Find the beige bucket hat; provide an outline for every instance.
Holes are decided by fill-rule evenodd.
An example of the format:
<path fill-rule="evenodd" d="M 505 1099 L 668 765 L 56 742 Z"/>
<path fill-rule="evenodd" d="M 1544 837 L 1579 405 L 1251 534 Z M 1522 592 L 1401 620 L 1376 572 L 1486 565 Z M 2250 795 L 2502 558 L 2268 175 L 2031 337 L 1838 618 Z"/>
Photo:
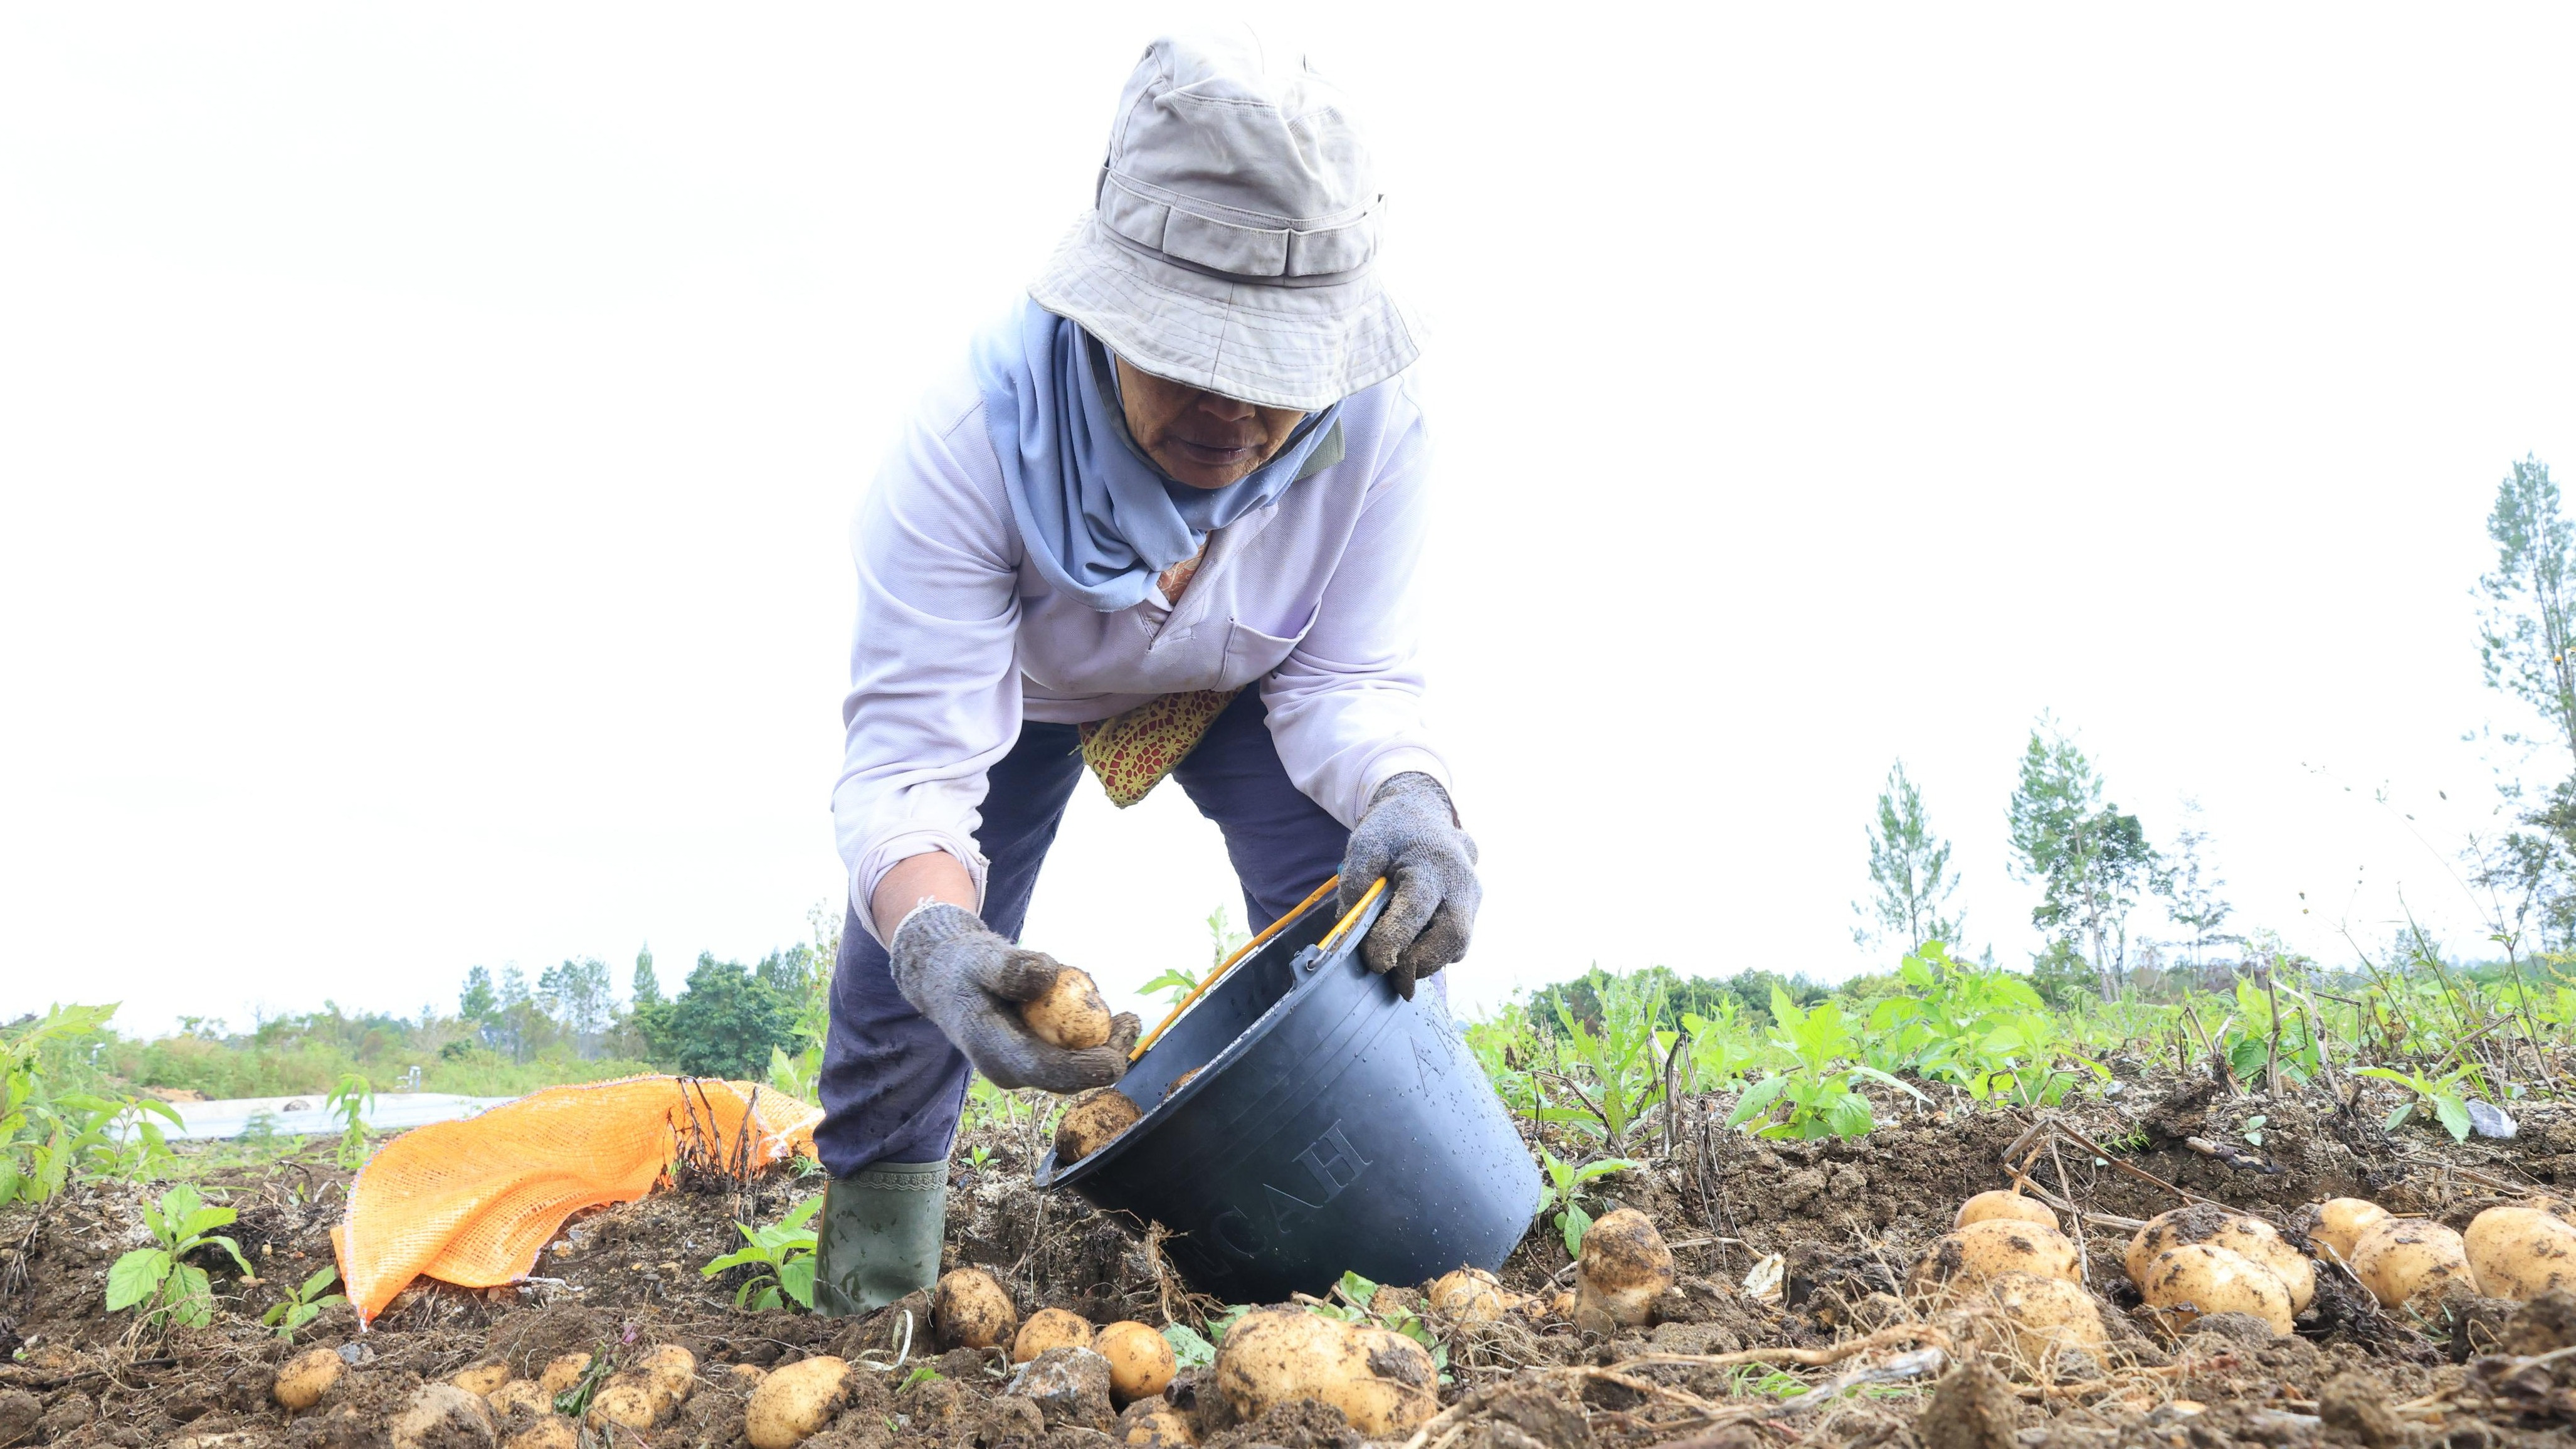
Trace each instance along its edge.
<path fill-rule="evenodd" d="M 1400 372 L 1418 356 L 1417 328 L 1375 273 L 1382 206 L 1368 152 L 1340 91 L 1297 59 L 1275 58 L 1254 38 L 1190 36 L 1154 40 L 1122 92 L 1092 208 L 1076 223 L 1029 292 L 1038 305 L 1076 321 L 1135 367 L 1256 404 L 1315 411 Z"/>

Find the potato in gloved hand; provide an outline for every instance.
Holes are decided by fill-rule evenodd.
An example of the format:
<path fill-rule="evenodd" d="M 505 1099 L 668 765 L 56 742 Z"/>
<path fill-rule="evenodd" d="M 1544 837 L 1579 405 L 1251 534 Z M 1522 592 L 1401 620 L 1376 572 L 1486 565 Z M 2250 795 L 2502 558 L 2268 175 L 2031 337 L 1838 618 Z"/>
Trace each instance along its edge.
<path fill-rule="evenodd" d="M 1021 948 L 995 934 L 973 913 L 947 903 L 934 903 L 913 911 L 896 930 L 889 950 L 893 980 L 904 998 L 938 1026 L 981 1073 L 1003 1089 L 1031 1086 L 1063 1095 L 1108 1085 L 1122 1076 L 1141 1025 L 1132 1012 L 1110 1016 L 1106 1037 L 1079 1048 L 1071 1044 L 1090 1032 L 1061 1029 L 1093 1026 L 1086 1009 L 1102 1005 L 1086 975 L 1065 967 L 1043 952 Z M 1067 984 L 1073 987 L 1071 1002 L 1058 1000 Z M 1047 1030 L 1038 1029 L 1031 1017 L 1045 1021 Z M 1062 1045 L 1049 1038 L 1048 1030 L 1062 1037 Z M 1023 1008 L 1045 1003 L 1024 1015 Z"/>

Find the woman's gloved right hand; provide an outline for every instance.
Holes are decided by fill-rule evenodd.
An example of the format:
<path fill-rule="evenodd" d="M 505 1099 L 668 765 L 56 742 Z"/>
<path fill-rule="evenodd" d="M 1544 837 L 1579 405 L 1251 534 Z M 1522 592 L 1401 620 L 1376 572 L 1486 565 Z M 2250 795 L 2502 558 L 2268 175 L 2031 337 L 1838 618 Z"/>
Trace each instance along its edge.
<path fill-rule="evenodd" d="M 1017 1007 L 1046 993 L 1064 967 L 1047 953 L 1021 948 L 990 930 L 974 913 L 952 904 L 934 903 L 912 911 L 899 926 L 890 945 L 892 976 L 902 997 L 936 1024 L 983 1075 L 1005 1089 L 1031 1086 L 1062 1095 L 1109 1085 L 1122 1077 L 1142 1024 L 1132 1012 L 1115 1015 L 1109 1042 L 1083 1051 L 1056 1047 L 1035 1036 L 1023 1021 Z"/>

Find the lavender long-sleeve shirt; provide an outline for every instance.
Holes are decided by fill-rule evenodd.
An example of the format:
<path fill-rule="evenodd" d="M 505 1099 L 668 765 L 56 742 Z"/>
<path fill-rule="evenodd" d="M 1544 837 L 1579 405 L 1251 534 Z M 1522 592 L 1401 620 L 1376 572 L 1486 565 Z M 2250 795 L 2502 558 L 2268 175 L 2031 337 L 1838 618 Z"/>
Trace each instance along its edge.
<path fill-rule="evenodd" d="M 1135 607 L 1108 614 L 1056 593 L 1024 556 L 973 376 L 962 366 L 919 406 L 853 523 L 858 592 L 843 766 L 832 795 L 836 834 L 860 922 L 876 930 L 869 904 L 882 875 L 901 859 L 938 849 L 957 857 L 983 892 L 986 866 L 974 843 L 989 768 L 1013 746 L 1023 720 L 1074 724 L 1107 718 L 1162 694 L 1260 684 L 1277 750 L 1292 782 L 1345 825 L 1355 824 L 1374 789 L 1396 773 L 1420 770 L 1448 783 L 1448 770 L 1422 725 L 1412 581 L 1427 519 L 1426 442 L 1421 412 L 1406 378 L 1381 383 L 1344 401 L 1342 459 L 1297 482 L 1275 503 L 1211 535 L 1203 562 L 1173 607 L 1156 591 Z"/>

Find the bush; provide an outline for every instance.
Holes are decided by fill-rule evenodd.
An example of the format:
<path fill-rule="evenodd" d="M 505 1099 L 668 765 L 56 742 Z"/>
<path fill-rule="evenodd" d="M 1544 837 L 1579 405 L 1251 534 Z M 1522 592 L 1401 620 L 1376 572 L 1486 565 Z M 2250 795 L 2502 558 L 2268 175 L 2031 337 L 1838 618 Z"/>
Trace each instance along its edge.
<path fill-rule="evenodd" d="M 673 1056 L 683 1074 L 750 1080 L 765 1079 L 773 1050 L 794 1046 L 798 1001 L 756 977 L 743 965 L 702 954 L 680 998 L 670 1006 L 667 1029 Z"/>

